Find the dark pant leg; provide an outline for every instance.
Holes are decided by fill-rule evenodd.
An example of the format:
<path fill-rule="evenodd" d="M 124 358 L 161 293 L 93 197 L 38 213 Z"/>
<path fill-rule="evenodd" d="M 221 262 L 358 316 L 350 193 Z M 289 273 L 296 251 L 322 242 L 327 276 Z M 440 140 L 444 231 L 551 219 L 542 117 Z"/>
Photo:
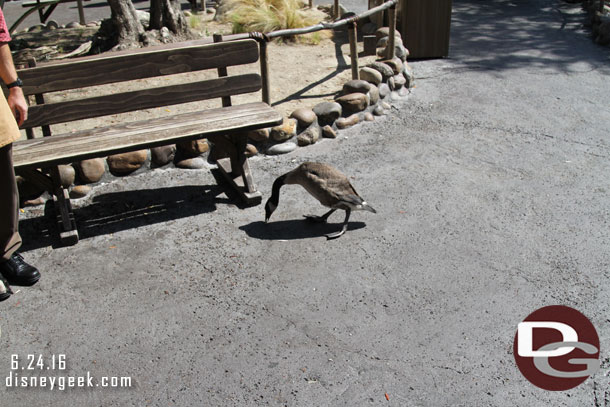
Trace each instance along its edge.
<path fill-rule="evenodd" d="M 21 238 L 18 231 L 19 209 L 19 199 L 12 159 L 12 143 L 0 148 L 0 254 L 3 260 L 8 260 L 11 256 L 21 245 Z"/>

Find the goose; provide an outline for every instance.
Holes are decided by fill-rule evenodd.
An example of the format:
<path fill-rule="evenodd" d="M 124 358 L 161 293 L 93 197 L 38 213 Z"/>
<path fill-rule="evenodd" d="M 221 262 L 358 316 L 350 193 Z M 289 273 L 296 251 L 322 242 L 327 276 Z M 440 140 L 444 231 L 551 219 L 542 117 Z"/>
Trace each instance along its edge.
<path fill-rule="evenodd" d="M 326 235 L 327 239 L 338 238 L 346 232 L 350 215 L 352 210 L 364 210 L 375 213 L 375 209 L 365 202 L 358 194 L 346 176 L 328 164 L 316 162 L 305 162 L 293 170 L 277 178 L 273 183 L 271 196 L 267 201 L 265 207 L 265 223 L 268 223 L 271 216 L 278 206 L 280 189 L 284 184 L 298 184 L 303 187 L 324 206 L 331 208 L 328 212 L 321 216 L 309 215 L 303 215 L 307 219 L 314 222 L 326 222 L 329 216 L 338 209 L 346 210 L 345 218 L 340 231 Z"/>

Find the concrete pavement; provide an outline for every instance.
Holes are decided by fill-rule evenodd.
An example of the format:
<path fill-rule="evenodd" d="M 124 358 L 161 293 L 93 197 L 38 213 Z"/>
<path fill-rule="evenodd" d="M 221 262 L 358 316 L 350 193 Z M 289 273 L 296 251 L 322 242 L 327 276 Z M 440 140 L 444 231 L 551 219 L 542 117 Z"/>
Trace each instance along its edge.
<path fill-rule="evenodd" d="M 581 27 L 583 17 L 577 8 L 549 0 L 517 1 L 455 0 L 449 59 L 413 62 L 418 84 L 410 98 L 385 118 L 341 132 L 338 139 L 320 143 L 285 156 L 253 159 L 251 164 L 261 191 L 268 198 L 273 179 L 306 159 L 331 163 L 352 177 L 353 185 L 379 213 L 354 213 L 347 235 L 329 242 L 322 235 L 338 226 L 343 216 L 331 217 L 332 225 L 308 225 L 300 215 L 325 210 L 300 187 L 286 186 L 270 225 L 263 224 L 263 206 L 241 209 L 228 200 L 208 171 L 157 170 L 96 187 L 92 198 L 76 211 L 84 238 L 77 246 L 52 249 L 48 218 L 34 217 L 23 222 L 26 258 L 41 268 L 44 278 L 0 304 L 0 380 L 11 374 L 11 357 L 66 355 L 67 367 L 47 375 L 130 376 L 133 387 L 59 390 L 0 387 L 2 405 L 55 406 L 208 406 L 604 406 L 609 401 L 610 322 L 607 311 L 610 298 L 609 244 L 610 95 L 610 50 L 595 45 Z M 577 388 L 563 392 L 549 392 L 534 387 L 516 370 L 512 350 L 517 324 L 537 308 L 554 304 L 570 305 L 584 313 L 597 328 L 601 344 L 601 370 Z"/>

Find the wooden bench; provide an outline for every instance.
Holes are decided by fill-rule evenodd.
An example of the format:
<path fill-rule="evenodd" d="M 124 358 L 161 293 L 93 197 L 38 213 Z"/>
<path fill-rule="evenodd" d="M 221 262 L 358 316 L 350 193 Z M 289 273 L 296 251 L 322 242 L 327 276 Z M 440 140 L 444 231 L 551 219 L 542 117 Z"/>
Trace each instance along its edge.
<path fill-rule="evenodd" d="M 212 44 L 198 41 L 58 62 L 19 70 L 18 74 L 24 83 L 24 94 L 35 96 L 36 104 L 30 106 L 28 119 L 23 126 L 29 139 L 15 142 L 13 146 L 14 166 L 18 174 L 49 191 L 53 196 L 58 218 L 62 243 L 73 244 L 78 241 L 78 234 L 67 191 L 61 186 L 57 165 L 175 143 L 181 141 L 206 138 L 212 142 L 219 170 L 229 181 L 243 200 L 250 204 L 258 204 L 262 195 L 256 190 L 245 153 L 247 138 L 245 131 L 273 126 L 282 123 L 282 116 L 262 101 L 231 106 L 231 96 L 260 91 L 262 79 L 257 72 L 226 77 L 226 67 L 256 62 L 259 57 L 258 43 L 252 39 Z M 51 135 L 51 125 L 127 112 L 143 111 L 146 116 L 151 115 L 148 109 L 204 100 L 222 97 L 222 107 L 177 114 L 70 133 Z M 116 84 L 109 94 L 45 104 L 45 93 L 72 90 L 106 84 Z M 146 83 L 138 84 L 138 90 L 122 91 L 122 82 L 156 77 L 170 75 L 181 83 L 151 88 Z M 212 79 L 193 81 L 190 75 L 176 75 L 215 68 Z M 43 137 L 34 137 L 34 128 L 41 128 Z"/>

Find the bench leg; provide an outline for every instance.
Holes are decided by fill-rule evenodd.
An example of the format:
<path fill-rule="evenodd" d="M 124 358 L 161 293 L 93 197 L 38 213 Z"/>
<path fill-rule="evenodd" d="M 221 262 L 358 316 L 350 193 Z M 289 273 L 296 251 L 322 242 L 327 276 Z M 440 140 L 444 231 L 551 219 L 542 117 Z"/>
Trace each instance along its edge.
<path fill-rule="evenodd" d="M 246 155 L 247 136 L 242 135 L 238 136 L 233 136 L 233 140 L 225 136 L 218 136 L 210 139 L 220 151 L 218 154 L 227 158 L 216 159 L 219 170 L 236 191 L 242 200 L 249 205 L 256 205 L 260 203 L 262 199 L 262 194 L 256 188 Z"/>
<path fill-rule="evenodd" d="M 53 201 L 57 218 L 57 223 L 59 230 L 60 240 L 62 244 L 67 246 L 76 244 L 79 239 L 78 231 L 77 231 L 75 219 L 71 205 L 70 199 L 67 190 L 61 186 L 58 167 L 53 167 L 51 170 L 51 177 L 53 181 Z"/>
<path fill-rule="evenodd" d="M 79 238 L 75 220 L 67 190 L 62 187 L 59 178 L 59 171 L 57 167 L 51 168 L 51 176 L 47 175 L 36 169 L 18 169 L 17 173 L 34 184 L 43 188 L 52 194 L 60 240 L 63 245 L 73 245 L 77 243 Z"/>

